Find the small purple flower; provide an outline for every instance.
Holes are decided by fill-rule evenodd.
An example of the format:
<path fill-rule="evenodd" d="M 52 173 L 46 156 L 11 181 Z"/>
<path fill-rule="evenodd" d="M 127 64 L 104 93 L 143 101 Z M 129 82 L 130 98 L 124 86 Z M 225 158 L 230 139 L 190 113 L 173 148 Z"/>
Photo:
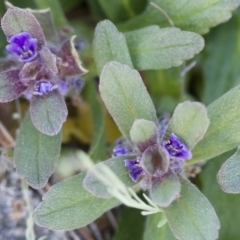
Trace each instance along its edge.
<path fill-rule="evenodd" d="M 170 158 L 180 158 L 186 160 L 191 158 L 192 156 L 191 152 L 185 144 L 173 133 L 170 136 L 168 141 L 163 142 L 163 147 L 166 149 L 170 156 Z"/>
<path fill-rule="evenodd" d="M 59 80 L 58 83 L 58 88 L 61 95 L 65 96 L 69 90 L 70 86 L 69 85 L 66 81 L 62 80 Z"/>
<path fill-rule="evenodd" d="M 120 139 L 117 139 L 115 143 L 115 147 L 113 148 L 112 157 L 122 156 L 128 154 L 130 154 L 131 153 L 130 148 L 127 144 L 127 142 L 122 138 L 118 138 Z"/>
<path fill-rule="evenodd" d="M 13 36 L 8 39 L 9 44 L 6 47 L 7 51 L 15 55 L 19 58 L 20 61 L 25 62 L 29 62 L 33 60 L 34 60 L 37 55 L 37 40 L 36 38 L 32 38 L 30 33 L 26 32 L 22 32 Z"/>
<path fill-rule="evenodd" d="M 137 182 L 137 181 L 140 177 L 141 176 L 144 174 L 144 171 L 140 165 L 140 163 L 141 157 L 137 157 L 136 159 L 129 160 L 125 160 L 125 167 L 127 167 L 129 171 L 129 175 L 131 179 L 135 182 Z"/>
<path fill-rule="evenodd" d="M 34 90 L 33 95 L 43 95 L 48 93 L 52 91 L 57 88 L 59 87 L 57 86 L 52 84 L 48 81 L 42 80 L 40 81 L 38 81 L 36 82 Z"/>

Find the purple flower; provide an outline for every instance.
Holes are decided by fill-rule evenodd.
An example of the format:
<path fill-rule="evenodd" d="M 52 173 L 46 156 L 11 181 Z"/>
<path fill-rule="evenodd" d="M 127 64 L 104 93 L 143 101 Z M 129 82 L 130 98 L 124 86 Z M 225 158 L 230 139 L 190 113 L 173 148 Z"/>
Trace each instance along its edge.
<path fill-rule="evenodd" d="M 130 154 L 131 152 L 130 146 L 128 146 L 128 144 L 126 140 L 122 138 L 118 138 L 120 139 L 117 139 L 115 143 L 115 147 L 113 148 L 112 157 L 122 156 L 123 155 Z"/>
<path fill-rule="evenodd" d="M 26 32 L 22 32 L 13 36 L 8 39 L 9 44 L 6 47 L 7 51 L 15 55 L 19 58 L 20 61 L 25 62 L 29 62 L 33 60 L 34 60 L 37 55 L 37 40 L 36 38 L 32 38 L 30 33 Z"/>
<path fill-rule="evenodd" d="M 127 167 L 129 171 L 129 175 L 131 179 L 135 182 L 137 182 L 137 181 L 140 177 L 141 176 L 145 173 L 144 172 L 141 166 L 140 167 L 140 163 L 141 157 L 137 157 L 136 159 L 129 160 L 125 160 L 125 167 Z"/>
<path fill-rule="evenodd" d="M 43 95 L 48 93 L 57 88 L 58 88 L 57 86 L 52 84 L 48 81 L 43 80 L 41 81 L 37 81 L 35 85 L 33 95 Z"/>
<path fill-rule="evenodd" d="M 191 152 L 185 144 L 173 133 L 170 136 L 168 141 L 164 141 L 163 143 L 163 147 L 166 149 L 170 156 L 170 158 L 180 158 L 186 160 L 191 158 L 192 156 Z"/>
<path fill-rule="evenodd" d="M 58 87 L 59 91 L 61 94 L 61 95 L 65 96 L 69 90 L 70 86 L 69 85 L 66 81 L 62 80 L 59 80 L 58 83 Z"/>

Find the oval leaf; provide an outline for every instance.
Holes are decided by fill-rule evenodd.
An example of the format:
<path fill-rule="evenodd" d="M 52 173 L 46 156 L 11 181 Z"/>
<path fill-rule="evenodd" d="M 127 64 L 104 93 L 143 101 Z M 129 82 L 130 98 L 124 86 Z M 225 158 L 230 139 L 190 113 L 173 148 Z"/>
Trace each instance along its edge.
<path fill-rule="evenodd" d="M 158 131 L 157 125 L 153 122 L 142 119 L 138 119 L 136 120 L 135 120 L 133 125 L 130 131 L 131 141 L 138 147 L 141 152 L 143 152 L 150 146 L 157 145 Z"/>
<path fill-rule="evenodd" d="M 209 124 L 209 119 L 207 115 L 207 111 L 204 105 L 200 103 L 196 102 L 193 102 L 187 101 L 183 103 L 182 103 L 177 106 L 169 123 L 167 131 L 168 134 L 174 133 L 184 141 L 191 150 L 201 139 L 202 139 L 206 132 L 208 128 Z"/>
<path fill-rule="evenodd" d="M 2 72 L 0 74 L 0 102 L 9 102 L 13 100 L 18 98 L 26 89 L 27 87 L 22 85 L 22 84 L 19 79 L 19 74 L 20 70 L 12 70 L 8 71 Z"/>
<path fill-rule="evenodd" d="M 67 113 L 68 113 L 67 108 L 65 102 L 63 98 L 57 90 L 54 90 L 46 95 L 40 96 L 33 96 L 31 100 L 30 108 L 30 112 L 33 124 L 40 131 L 48 135 L 55 135 L 61 130 L 62 124 L 66 121 Z"/>
<path fill-rule="evenodd" d="M 126 38 L 129 50 L 133 63 L 134 67 L 139 70 L 160 69 L 165 69 L 176 66 L 180 66 L 184 61 L 192 58 L 203 49 L 204 45 L 204 39 L 199 35 L 195 33 L 183 31 L 177 28 L 169 28 L 161 29 L 157 26 L 150 26 L 145 28 L 125 33 Z"/>
<path fill-rule="evenodd" d="M 207 33 L 211 27 L 214 27 L 219 24 L 227 21 L 232 15 L 232 11 L 236 9 L 240 4 L 240 0 L 227 1 L 225 0 L 216 0 L 212 1 L 206 0 L 200 0 L 196 5 L 196 1 L 192 1 L 178 0 L 177 5 L 175 1 L 163 0 L 151 0 L 148 5 L 145 11 L 141 14 L 125 22 L 119 26 L 119 29 L 126 31 L 132 30 L 143 27 L 155 24 L 159 25 L 160 27 L 169 26 L 169 21 L 165 14 L 162 14 L 163 11 L 168 14 L 171 19 L 176 26 L 182 29 L 195 32 L 202 34 Z M 157 9 L 156 5 L 161 8 L 161 12 Z M 152 5 L 154 2 L 155 6 Z"/>
<path fill-rule="evenodd" d="M 35 222 L 39 225 L 55 230 L 68 230 L 78 228 L 85 226 L 95 220 L 105 212 L 119 204 L 117 200 L 113 198 L 109 199 L 103 199 L 97 198 L 89 192 L 83 188 L 82 183 L 83 179 L 85 178 L 85 174 L 80 174 L 73 177 L 71 177 L 51 187 L 49 191 L 43 196 L 43 202 L 36 208 L 34 212 L 34 216 Z"/>
<path fill-rule="evenodd" d="M 107 64 L 104 68 L 100 77 L 100 85 L 99 87 L 101 95 L 106 106 L 122 133 L 126 138 L 130 140 L 130 135 L 129 133 L 133 124 L 136 119 L 143 119 L 151 121 L 157 124 L 157 118 L 155 109 L 151 99 L 141 78 L 139 73 L 135 70 L 132 70 L 129 66 L 120 64 L 115 62 L 112 62 Z"/>
<path fill-rule="evenodd" d="M 123 156 L 119 157 L 115 157 L 95 165 L 94 168 L 97 169 L 103 164 L 110 168 L 123 183 L 127 186 L 133 186 L 135 183 L 130 179 L 129 175 L 128 170 L 125 166 L 124 161 L 129 157 L 127 156 Z M 112 198 L 112 195 L 108 193 L 107 188 L 104 184 L 97 179 L 93 173 L 92 174 L 90 169 L 87 173 L 86 177 L 83 182 L 83 187 L 97 197 L 102 198 Z"/>
<path fill-rule="evenodd" d="M 61 142 L 61 132 L 57 135 L 53 136 L 49 136 L 42 133 L 37 130 L 34 126 L 32 122 L 29 114 L 27 114 L 24 120 L 21 125 L 20 130 L 17 136 L 16 142 L 16 146 L 14 152 L 14 160 L 17 171 L 20 176 L 25 178 L 29 185 L 30 185 L 34 188 L 43 188 L 47 182 L 54 170 L 55 166 L 60 154 Z"/>
<path fill-rule="evenodd" d="M 228 193 L 232 193 L 237 194 L 235 193 L 240 193 L 240 149 L 238 149 L 236 153 L 227 160 L 221 167 L 217 175 L 217 179 L 219 183 L 219 184 L 223 191 Z"/>
<path fill-rule="evenodd" d="M 240 131 L 240 86 L 237 86 L 225 94 L 220 98 L 215 101 L 207 107 L 208 115 L 210 121 L 210 125 L 203 139 L 199 143 L 193 150 L 193 159 L 187 162 L 189 164 L 203 160 L 206 160 L 212 158 L 237 147 L 240 145 L 240 134 L 237 133 Z"/>
<path fill-rule="evenodd" d="M 105 64 L 106 64 L 111 61 L 116 61 L 120 63 L 125 64 L 131 67 L 132 67 L 132 65 L 131 58 L 129 54 L 127 45 L 126 40 L 124 35 L 118 31 L 114 24 L 108 20 L 105 20 L 97 24 L 94 37 L 93 46 L 94 57 L 97 67 L 98 73 L 100 74 Z"/>
<path fill-rule="evenodd" d="M 31 33 L 32 37 L 37 39 L 38 41 L 38 45 L 41 46 L 45 44 L 45 40 L 43 32 L 41 26 L 31 12 L 27 10 L 23 10 L 19 8 L 15 7 L 12 7 L 8 9 L 6 13 L 3 17 L 1 21 L 1 25 L 4 32 L 7 37 L 10 37 L 17 34 L 21 32 L 27 32 Z"/>
<path fill-rule="evenodd" d="M 176 238 L 182 240 L 201 240 L 205 239 L 210 240 L 214 240 L 218 239 L 218 231 L 220 227 L 220 223 L 216 214 L 213 208 L 209 202 L 205 197 L 192 183 L 185 179 L 181 177 L 180 179 L 181 185 L 181 196 L 178 200 L 173 202 L 169 207 L 165 209 L 165 213 L 169 224 L 172 231 Z"/>
<path fill-rule="evenodd" d="M 178 178 L 175 174 L 170 172 L 170 173 L 165 174 L 161 180 L 157 180 L 152 183 L 152 186 L 150 190 L 150 195 L 153 202 L 158 205 L 162 207 L 168 207 L 174 200 L 178 198 L 180 193 L 181 187 L 181 185 Z"/>

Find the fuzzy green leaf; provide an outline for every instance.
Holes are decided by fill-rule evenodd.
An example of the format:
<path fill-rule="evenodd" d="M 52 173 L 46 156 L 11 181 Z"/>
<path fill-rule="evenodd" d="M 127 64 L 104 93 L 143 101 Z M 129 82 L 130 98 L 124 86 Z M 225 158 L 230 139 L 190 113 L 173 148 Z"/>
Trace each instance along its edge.
<path fill-rule="evenodd" d="M 177 239 L 184 240 L 200 240 L 204 239 L 211 240 L 216 240 L 218 237 L 218 231 L 220 227 L 220 223 L 216 214 L 213 208 L 209 202 L 201 192 L 190 182 L 184 178 L 180 178 L 181 186 L 181 196 L 178 200 L 173 202 L 169 207 L 165 209 L 165 213 L 170 227 L 173 233 Z"/>
<path fill-rule="evenodd" d="M 158 130 L 156 124 L 150 121 L 142 119 L 138 119 L 136 120 L 135 120 L 133 125 L 130 131 L 131 140 L 139 149 L 142 153 L 146 148 L 147 150 L 148 146 L 157 144 Z"/>
<path fill-rule="evenodd" d="M 95 35 L 93 43 L 93 47 L 94 57 L 97 67 L 98 72 L 100 75 L 102 70 L 104 66 L 104 65 L 111 61 L 116 61 L 120 63 L 125 64 L 131 67 L 132 67 L 132 65 L 131 58 L 129 54 L 127 45 L 126 40 L 124 35 L 118 31 L 114 24 L 108 20 L 107 20 L 100 22 L 97 26 L 95 31 Z"/>
<path fill-rule="evenodd" d="M 63 98 L 57 90 L 55 90 L 43 96 L 34 95 L 31 100 L 30 107 L 30 112 L 33 123 L 36 128 L 40 131 L 48 135 L 54 135 L 58 133 L 61 129 L 63 122 L 65 122 L 67 117 L 68 111 L 66 105 L 66 104 Z"/>
<path fill-rule="evenodd" d="M 199 35 L 195 33 L 183 31 L 177 28 L 167 28 L 161 29 L 157 26 L 150 26 L 145 28 L 125 33 L 126 38 L 129 50 L 134 67 L 139 70 L 160 69 L 166 69 L 172 67 L 179 66 L 186 60 L 190 59 L 197 54 L 203 49 L 204 45 L 204 39 Z"/>
<path fill-rule="evenodd" d="M 107 64 L 104 68 L 100 77 L 100 84 L 99 89 L 104 102 L 109 111 L 122 133 L 126 138 L 130 140 L 130 135 L 129 133 L 133 124 L 136 119 L 143 119 L 151 121 L 157 124 L 157 118 L 155 109 L 151 99 L 142 81 L 140 74 L 136 71 L 131 69 L 129 66 L 120 64 L 115 62 L 112 62 Z"/>
<path fill-rule="evenodd" d="M 215 101 L 207 107 L 208 115 L 210 120 L 210 124 L 208 129 L 204 137 L 197 145 L 193 150 L 193 159 L 187 162 L 189 164 L 203 160 L 206 160 L 212 158 L 232 149 L 233 149 L 240 145 L 240 136 L 238 133 L 240 130 L 240 85 L 231 90 Z"/>
<path fill-rule="evenodd" d="M 29 114 L 27 114 L 24 120 L 21 125 L 20 130 L 17 136 L 15 149 L 14 154 L 14 160 L 17 171 L 20 176 L 25 178 L 29 185 L 30 185 L 34 188 L 43 188 L 47 182 L 49 178 L 53 172 L 58 159 L 60 154 L 61 142 L 61 132 L 54 136 L 49 136 L 42 133 L 37 130 L 34 126 L 32 122 Z"/>
<path fill-rule="evenodd" d="M 153 202 L 158 205 L 162 207 L 168 207 L 172 202 L 178 198 L 180 193 L 181 187 L 178 177 L 173 173 L 167 173 L 161 180 L 161 181 L 156 180 L 153 184 L 150 190 L 150 195 Z"/>
<path fill-rule="evenodd" d="M 240 148 L 238 148 L 237 152 L 226 161 L 221 167 L 217 175 L 218 182 L 223 191 L 228 193 L 232 193 L 237 194 L 235 193 L 240 193 Z"/>
<path fill-rule="evenodd" d="M 162 12 L 150 4 L 152 2 L 159 6 L 162 10 L 166 12 L 172 20 L 176 26 L 182 29 L 195 32 L 202 34 L 207 33 L 210 28 L 227 21 L 232 15 L 232 11 L 237 8 L 240 4 L 240 0 L 233 1 L 219 0 L 203 0 L 197 2 L 193 0 L 189 1 L 182 0 L 178 0 L 178 2 L 166 0 L 154 0 L 150 1 L 145 11 L 141 14 L 118 26 L 120 29 L 126 31 L 132 30 L 155 24 L 159 25 L 161 27 L 169 26 L 169 22 Z"/>
<path fill-rule="evenodd" d="M 129 159 L 129 156 L 122 156 L 120 157 L 115 157 L 95 165 L 94 168 L 97 169 L 103 164 L 111 169 L 123 183 L 127 186 L 132 186 L 135 184 L 134 183 L 130 178 L 128 173 L 128 169 L 125 167 L 124 160 Z M 83 182 L 83 187 L 97 197 L 102 198 L 112 198 L 112 195 L 108 193 L 107 188 L 104 184 L 97 179 L 93 173 L 91 173 L 91 170 L 89 170 Z"/>
<path fill-rule="evenodd" d="M 97 198 L 82 187 L 82 182 L 85 177 L 85 174 L 80 174 L 69 178 L 51 187 L 49 191 L 43 196 L 43 202 L 35 209 L 34 214 L 34 218 L 36 223 L 41 226 L 47 227 L 54 230 L 68 230 L 78 228 L 85 226 L 95 220 L 105 212 L 119 204 L 117 200 L 113 198 L 111 199 L 103 199 Z"/>
<path fill-rule="evenodd" d="M 187 102 L 182 103 L 177 106 L 169 123 L 167 131 L 169 134 L 173 133 L 180 137 L 180 138 L 184 140 L 184 141 L 191 150 L 201 139 L 202 139 L 206 132 L 208 128 L 209 124 L 209 120 L 205 106 L 201 103 L 195 102 L 185 101 Z"/>

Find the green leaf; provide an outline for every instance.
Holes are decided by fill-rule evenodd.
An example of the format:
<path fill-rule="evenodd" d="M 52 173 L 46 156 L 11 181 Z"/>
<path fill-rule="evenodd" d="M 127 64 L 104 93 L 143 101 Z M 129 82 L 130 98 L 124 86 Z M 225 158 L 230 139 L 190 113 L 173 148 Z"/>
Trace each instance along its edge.
<path fill-rule="evenodd" d="M 144 237 L 143 240 L 151 240 L 149 239 L 156 240 L 176 240 L 171 231 L 169 228 L 168 224 L 166 224 L 160 228 L 157 227 L 157 226 L 160 221 L 162 216 L 159 214 L 152 214 L 147 217 L 144 233 Z"/>
<path fill-rule="evenodd" d="M 153 122 L 146 120 L 142 119 L 138 119 L 136 120 L 135 120 L 132 127 L 130 131 L 131 141 L 138 147 L 141 152 L 144 152 L 149 146 L 156 145 L 157 143 L 158 134 L 158 130 L 157 125 Z"/>
<path fill-rule="evenodd" d="M 64 14 L 63 10 L 59 1 L 57 0 L 50 0 L 52 1 L 46 0 L 34 0 L 35 3 L 39 9 L 43 9 L 50 8 L 53 15 L 54 21 L 55 22 L 57 27 L 61 27 L 69 25 L 68 24 L 68 22 Z"/>
<path fill-rule="evenodd" d="M 100 93 L 107 108 L 110 113 L 118 126 L 123 135 L 128 139 L 130 139 L 130 135 L 129 133 L 133 124 L 136 119 L 143 119 L 151 121 L 157 123 L 157 118 L 155 109 L 151 99 L 142 81 L 140 74 L 136 70 L 132 70 L 129 66 L 120 64 L 115 62 L 112 62 L 107 64 L 104 68 L 100 77 Z"/>
<path fill-rule="evenodd" d="M 61 132 L 54 136 L 49 136 L 42 133 L 37 130 L 34 126 L 32 122 L 29 114 L 27 114 L 24 120 L 21 125 L 20 130 L 17 136 L 15 149 L 14 154 L 14 160 L 17 171 L 20 176 L 25 178 L 29 185 L 30 185 L 34 188 L 43 188 L 46 184 L 49 178 L 54 171 L 56 164 L 60 154 L 61 142 Z"/>
<path fill-rule="evenodd" d="M 168 126 L 167 133 L 169 134 L 173 133 L 177 135 L 179 137 L 184 140 L 184 141 L 191 150 L 201 139 L 202 139 L 206 132 L 208 128 L 209 124 L 209 120 L 205 106 L 201 103 L 195 102 L 186 101 L 186 102 L 179 104 L 175 110 L 171 119 Z"/>
<path fill-rule="evenodd" d="M 4 32 L 7 37 L 10 37 L 17 34 L 21 32 L 29 32 L 34 39 L 35 37 L 38 41 L 38 46 L 41 48 L 45 43 L 45 38 L 41 27 L 37 20 L 30 11 L 21 9 L 16 7 L 12 7 L 7 10 L 1 21 L 1 25 Z"/>
<path fill-rule="evenodd" d="M 240 136 L 238 133 L 240 130 L 240 85 L 231 90 L 215 101 L 207 107 L 208 115 L 210 120 L 210 124 L 208 129 L 204 137 L 197 145 L 193 150 L 193 159 L 186 164 L 191 164 L 202 160 L 206 160 L 212 158 L 225 152 L 235 148 L 240 145 Z"/>
<path fill-rule="evenodd" d="M 240 148 L 238 148 L 237 152 L 226 161 L 221 167 L 217 175 L 218 182 L 221 188 L 224 192 L 236 194 L 236 193 L 240 193 Z"/>
<path fill-rule="evenodd" d="M 85 226 L 95 220 L 105 212 L 119 204 L 117 200 L 113 198 L 111 199 L 103 199 L 97 198 L 82 187 L 82 182 L 85 177 L 85 174 L 79 174 L 63 181 L 51 187 L 49 191 L 43 196 L 43 202 L 35 209 L 34 214 L 35 223 L 41 226 L 47 227 L 53 230 L 68 230 L 78 228 Z"/>
<path fill-rule="evenodd" d="M 220 223 L 216 214 L 213 208 L 209 202 L 201 192 L 190 182 L 183 178 L 179 178 L 182 186 L 181 191 L 181 196 L 178 200 L 173 202 L 169 207 L 165 209 L 165 213 L 170 227 L 173 233 L 177 239 L 184 240 L 200 240 L 205 239 L 210 240 L 214 240 L 218 238 L 218 231 L 220 227 Z"/>
<path fill-rule="evenodd" d="M 183 31 L 177 28 L 167 28 L 161 29 L 157 26 L 150 26 L 145 28 L 125 33 L 126 40 L 133 63 L 134 67 L 139 70 L 160 69 L 166 69 L 172 67 L 179 66 L 186 60 L 191 59 L 194 55 L 199 53 L 203 49 L 204 45 L 204 39 L 199 35 L 195 33 Z"/>
<path fill-rule="evenodd" d="M 234 239 L 238 239 L 240 235 L 240 230 L 239 226 L 240 218 L 240 210 L 239 206 L 240 200 L 240 195 L 228 194 L 222 191 L 217 182 L 216 177 L 218 171 L 222 164 L 230 157 L 234 154 L 234 150 L 229 152 L 215 158 L 211 163 L 205 164 L 201 172 L 198 176 L 198 181 L 200 181 L 201 189 L 203 193 L 209 200 L 213 205 L 220 220 L 221 226 L 219 235 L 219 239 L 226 240 Z"/>
<path fill-rule="evenodd" d="M 212 30 L 210 34 L 206 36 L 206 46 L 203 52 L 204 56 L 202 63 L 204 83 L 203 102 L 208 105 L 228 91 L 232 88 L 240 84 L 240 70 L 239 66 L 240 58 L 240 50 L 239 46 L 240 36 L 236 30 L 240 27 L 240 19 L 239 15 L 234 15 L 232 19 L 228 22 Z"/>
<path fill-rule="evenodd" d="M 100 0 L 97 2 L 99 2 L 102 8 L 106 14 L 109 19 L 115 22 L 118 22 L 123 21 L 135 16 L 135 15 L 139 13 L 143 10 L 145 6 L 147 1 L 145 0 L 138 0 L 137 4 L 135 0 L 116 0 L 112 1 L 104 0 Z"/>
<path fill-rule="evenodd" d="M 179 0 L 176 5 L 176 1 L 162 0 L 152 0 L 152 2 L 158 5 L 163 11 L 167 13 L 177 27 L 182 28 L 180 29 L 196 32 L 202 34 L 207 33 L 210 28 L 227 21 L 231 16 L 232 11 L 237 8 L 240 4 L 239 0 L 234 1 L 216 0 L 215 1 L 203 0 L 199 2 L 192 0 L 187 2 L 184 0 Z M 149 4 L 144 12 L 138 16 L 118 26 L 120 29 L 126 31 L 132 30 L 156 24 L 162 27 L 169 26 L 169 22 L 163 13 L 149 3 Z"/>
<path fill-rule="evenodd" d="M 96 164 L 93 168 L 97 170 L 103 164 L 111 169 L 123 183 L 127 186 L 132 186 L 135 184 L 130 178 L 128 173 L 128 169 L 125 167 L 124 160 L 128 159 L 130 157 L 126 155 L 126 156 L 115 157 L 107 160 L 103 162 Z M 90 169 L 87 173 L 86 177 L 83 182 L 83 187 L 97 197 L 102 198 L 112 198 L 112 195 L 108 193 L 107 188 L 103 183 L 98 180 L 93 173 L 92 173 Z"/>
<path fill-rule="evenodd" d="M 153 202 L 158 205 L 162 207 L 168 207 L 172 202 L 178 198 L 180 193 L 181 187 L 178 177 L 173 173 L 167 173 L 160 181 L 158 180 L 154 181 L 150 190 L 150 195 Z"/>
<path fill-rule="evenodd" d="M 94 57 L 98 72 L 100 74 L 105 64 L 106 64 L 111 61 L 116 61 L 120 63 L 125 64 L 131 67 L 133 66 L 131 60 L 131 58 L 129 54 L 127 45 L 126 40 L 124 35 L 118 31 L 114 24 L 108 20 L 106 20 L 99 23 L 98 24 L 96 28 L 95 33 L 93 44 L 93 49 Z"/>
<path fill-rule="evenodd" d="M 128 209 L 127 207 L 122 210 L 121 211 L 119 219 L 119 225 L 116 232 L 115 236 L 112 240 L 131 240 L 135 239 L 138 240 L 143 240 L 143 234 L 145 221 L 145 217 L 141 214 L 139 209 L 129 208 Z"/>
<path fill-rule="evenodd" d="M 52 43 L 57 44 L 59 43 L 59 38 L 54 22 L 51 10 L 50 9 L 36 10 L 29 9 L 29 11 L 33 14 L 40 24 L 42 28 L 46 40 Z"/>
<path fill-rule="evenodd" d="M 36 128 L 40 131 L 48 135 L 55 135 L 61 130 L 63 122 L 65 122 L 67 117 L 68 112 L 65 101 L 64 100 L 60 93 L 56 90 L 50 92 L 46 95 L 41 96 L 35 95 L 32 97 L 30 105 L 30 112 L 33 123 Z"/>

